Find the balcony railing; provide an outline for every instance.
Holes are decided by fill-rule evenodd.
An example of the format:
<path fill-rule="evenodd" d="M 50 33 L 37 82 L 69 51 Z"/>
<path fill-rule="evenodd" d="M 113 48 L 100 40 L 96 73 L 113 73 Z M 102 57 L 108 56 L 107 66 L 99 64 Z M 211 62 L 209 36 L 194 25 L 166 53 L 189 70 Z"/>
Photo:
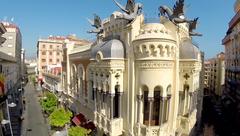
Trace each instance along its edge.
<path fill-rule="evenodd" d="M 110 134 L 111 135 L 122 135 L 123 127 L 123 119 L 121 118 L 116 118 L 111 120 L 104 115 L 99 113 L 95 112 L 95 121 L 94 121 L 95 123 L 99 128 L 104 130 L 105 132 Z"/>
<path fill-rule="evenodd" d="M 177 127 L 179 131 L 180 130 L 182 131 L 179 133 L 186 134 L 188 135 L 194 126 L 196 122 L 196 116 L 197 110 L 195 110 L 188 116 L 178 116 L 178 123 Z"/>
<path fill-rule="evenodd" d="M 60 81 L 61 75 L 57 75 L 49 72 L 44 71 L 43 74 L 43 76 L 46 76 L 57 80 Z"/>
<path fill-rule="evenodd" d="M 158 126 L 148 126 L 141 124 L 140 123 L 140 128 L 137 129 L 140 129 L 140 134 L 141 132 L 140 136 L 141 135 L 153 136 L 166 135 L 167 129 L 168 124 L 166 123 L 162 124 L 164 125 Z"/>

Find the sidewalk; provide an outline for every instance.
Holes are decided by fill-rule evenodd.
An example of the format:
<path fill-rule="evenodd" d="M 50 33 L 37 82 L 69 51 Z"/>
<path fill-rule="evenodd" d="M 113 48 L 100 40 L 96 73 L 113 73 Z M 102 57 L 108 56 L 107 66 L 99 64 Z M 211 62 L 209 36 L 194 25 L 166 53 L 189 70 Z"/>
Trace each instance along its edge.
<path fill-rule="evenodd" d="M 26 109 L 23 114 L 24 118 L 22 125 L 22 136 L 48 136 L 48 126 L 44 119 L 41 109 L 38 96 L 38 91 L 35 90 L 32 84 L 28 83 L 25 88 L 25 93 L 24 95 L 25 99 L 25 103 Z"/>

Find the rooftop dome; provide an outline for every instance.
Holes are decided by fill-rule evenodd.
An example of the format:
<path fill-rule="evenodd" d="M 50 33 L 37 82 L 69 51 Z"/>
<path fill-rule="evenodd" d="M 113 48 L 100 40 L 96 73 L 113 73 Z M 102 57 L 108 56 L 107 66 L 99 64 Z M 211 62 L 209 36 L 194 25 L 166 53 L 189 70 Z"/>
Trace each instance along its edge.
<path fill-rule="evenodd" d="M 240 7 L 240 0 L 236 0 L 234 6 L 235 13 L 237 13 L 239 11 Z"/>
<path fill-rule="evenodd" d="M 200 52 L 198 48 L 198 47 L 195 46 L 190 39 L 184 39 L 180 45 L 179 53 L 180 53 L 179 55 L 180 59 L 198 59 L 198 56 Z"/>
<path fill-rule="evenodd" d="M 91 52 L 91 59 L 96 59 L 97 54 L 98 54 L 100 51 L 102 55 L 102 59 L 112 59 L 110 58 L 117 59 L 123 59 L 124 57 L 124 48 L 123 43 L 119 40 L 115 39 L 111 39 L 113 40 L 105 41 L 103 42 L 98 44 L 94 47 L 93 48 Z"/>

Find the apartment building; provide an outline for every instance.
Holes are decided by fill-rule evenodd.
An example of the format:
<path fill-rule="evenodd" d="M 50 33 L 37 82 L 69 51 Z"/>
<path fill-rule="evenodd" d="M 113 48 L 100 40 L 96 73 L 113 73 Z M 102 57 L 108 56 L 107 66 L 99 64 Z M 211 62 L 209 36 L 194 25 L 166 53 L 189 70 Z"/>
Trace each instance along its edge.
<path fill-rule="evenodd" d="M 225 108 L 229 111 L 231 111 L 232 115 L 231 115 L 233 123 L 237 126 L 240 126 L 240 33 L 240 1 L 236 0 L 234 7 L 235 14 L 228 24 L 228 29 L 225 36 L 222 41 L 223 46 L 224 44 L 225 50 L 225 62 L 226 66 L 225 75 L 225 86 L 223 103 L 225 104 Z"/>
<path fill-rule="evenodd" d="M 210 95 L 212 93 L 216 94 L 218 96 L 222 96 L 223 91 L 225 87 L 225 55 L 222 51 L 221 53 L 217 54 L 218 55 L 214 58 L 209 59 L 204 62 L 205 67 L 205 77 L 204 81 L 205 91 L 205 95 Z"/>
<path fill-rule="evenodd" d="M 21 82 L 22 76 L 21 77 L 22 65 L 22 61 L 21 57 L 22 51 L 22 37 L 21 32 L 18 26 L 12 23 L 6 22 L 2 22 L 2 23 L 6 29 L 6 32 L 1 36 L 5 38 L 5 42 L 1 45 L 0 51 L 8 55 L 13 57 L 15 60 L 17 64 L 15 68 L 16 74 L 15 80 L 13 82 L 14 89 L 16 89 L 21 86 Z"/>
<path fill-rule="evenodd" d="M 48 70 L 53 66 L 61 66 L 61 61 L 62 63 L 63 58 L 62 54 L 65 42 L 68 41 L 72 41 L 77 44 L 81 45 L 83 43 L 88 42 L 85 40 L 79 39 L 74 35 L 70 35 L 68 36 L 49 36 L 48 38 L 42 39 L 42 38 L 38 40 L 37 47 L 38 65 L 38 72 L 39 78 L 43 78 L 43 76 L 42 74 L 44 70 Z"/>
<path fill-rule="evenodd" d="M 81 46 L 84 44 L 89 43 L 89 41 L 82 39 L 77 38 L 75 35 L 70 35 L 65 37 L 63 36 L 50 36 L 46 39 L 39 39 L 38 44 L 38 77 L 40 81 L 41 79 L 44 83 L 43 87 L 55 93 L 57 93 L 62 90 L 61 78 L 62 74 L 62 68 L 63 54 L 64 48 L 67 48 L 69 42 L 73 44 L 69 46 Z"/>

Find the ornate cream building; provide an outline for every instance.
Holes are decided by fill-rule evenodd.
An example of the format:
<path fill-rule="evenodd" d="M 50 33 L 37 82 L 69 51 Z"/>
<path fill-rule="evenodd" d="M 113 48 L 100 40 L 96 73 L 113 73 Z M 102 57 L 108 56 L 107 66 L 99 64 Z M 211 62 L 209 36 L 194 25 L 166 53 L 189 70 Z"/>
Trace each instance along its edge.
<path fill-rule="evenodd" d="M 83 113 L 88 119 L 93 120 L 98 129 L 98 135 L 106 134 L 112 136 L 124 135 L 149 136 L 178 136 L 191 135 L 196 121 L 198 95 L 200 91 L 200 73 L 202 65 L 201 54 L 197 46 L 192 41 L 192 35 L 201 35 L 191 31 L 192 23 L 196 23 L 197 19 L 189 21 L 181 17 L 168 14 L 168 16 L 164 15 L 167 6 L 159 7 L 161 17 L 156 20 L 147 20 L 140 11 L 143 6 L 139 3 L 135 3 L 131 4 L 132 1 L 128 1 L 126 8 L 129 12 L 115 12 L 108 18 L 103 21 L 96 15 L 94 19 L 95 30 L 89 31 L 97 34 L 97 42 L 76 47 L 73 42 L 66 43 L 74 46 L 68 45 L 64 52 L 62 82 L 64 103 L 68 105 L 76 113 Z"/>

